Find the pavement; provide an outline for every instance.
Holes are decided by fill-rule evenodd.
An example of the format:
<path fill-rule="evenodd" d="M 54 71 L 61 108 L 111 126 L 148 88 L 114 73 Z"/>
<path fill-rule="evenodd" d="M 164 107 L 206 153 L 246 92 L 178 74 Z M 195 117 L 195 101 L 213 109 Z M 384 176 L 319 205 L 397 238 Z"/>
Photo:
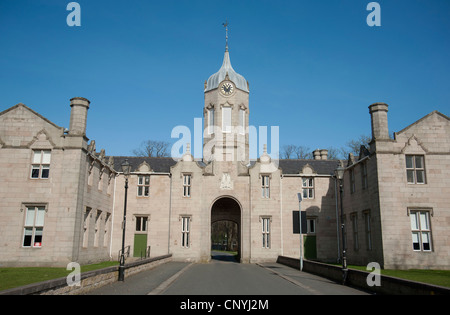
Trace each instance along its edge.
<path fill-rule="evenodd" d="M 351 295 L 367 295 L 367 293 L 350 287 L 341 285 L 327 279 L 291 268 L 277 263 L 243 264 L 235 262 L 233 257 L 223 253 L 215 253 L 210 263 L 169 262 L 151 269 L 125 278 L 124 282 L 115 282 L 89 292 L 88 295 L 214 295 Z"/>

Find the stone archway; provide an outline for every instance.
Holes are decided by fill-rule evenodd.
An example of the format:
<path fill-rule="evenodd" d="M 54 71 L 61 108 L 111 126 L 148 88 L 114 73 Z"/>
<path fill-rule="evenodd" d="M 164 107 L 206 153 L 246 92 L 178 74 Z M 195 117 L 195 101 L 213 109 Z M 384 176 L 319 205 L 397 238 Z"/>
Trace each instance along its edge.
<path fill-rule="evenodd" d="M 236 230 L 237 235 L 228 235 L 227 240 L 229 244 L 227 249 L 236 249 L 237 253 L 236 261 L 240 262 L 241 254 L 241 207 L 239 203 L 234 199 L 230 197 L 221 197 L 214 202 L 211 208 L 211 235 L 213 235 L 213 228 L 223 221 L 224 223 L 228 222 L 232 224 L 224 224 L 231 228 L 230 232 Z M 211 236 L 211 250 L 213 247 L 213 240 Z M 232 244 L 235 239 L 237 244 Z M 233 234 L 234 232 L 230 233 Z"/>

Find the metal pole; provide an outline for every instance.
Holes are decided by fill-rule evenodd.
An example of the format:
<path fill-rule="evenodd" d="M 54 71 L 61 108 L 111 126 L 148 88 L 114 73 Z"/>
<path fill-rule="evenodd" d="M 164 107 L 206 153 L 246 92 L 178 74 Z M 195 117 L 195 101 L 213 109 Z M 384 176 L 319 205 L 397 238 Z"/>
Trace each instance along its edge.
<path fill-rule="evenodd" d="M 344 286 L 346 284 L 347 274 L 348 273 L 346 257 L 346 250 L 345 229 L 344 219 L 343 202 L 343 187 L 342 180 L 339 180 L 340 196 L 341 217 L 341 222 L 342 242 L 343 249 L 342 252 L 342 266 L 343 278 L 343 282 Z"/>
<path fill-rule="evenodd" d="M 300 265 L 299 270 L 302 271 L 303 267 L 303 245 L 302 230 L 302 226 L 301 209 L 301 205 L 302 197 L 301 193 L 298 193 L 299 207 L 299 226 L 300 244 Z"/>
<path fill-rule="evenodd" d="M 123 231 L 122 240 L 122 251 L 120 259 L 119 270 L 119 275 L 118 280 L 120 281 L 124 281 L 125 255 L 124 251 L 125 243 L 126 220 L 127 197 L 128 182 L 128 178 L 126 176 L 125 183 L 125 189 L 124 208 L 124 212 L 122 226 Z"/>

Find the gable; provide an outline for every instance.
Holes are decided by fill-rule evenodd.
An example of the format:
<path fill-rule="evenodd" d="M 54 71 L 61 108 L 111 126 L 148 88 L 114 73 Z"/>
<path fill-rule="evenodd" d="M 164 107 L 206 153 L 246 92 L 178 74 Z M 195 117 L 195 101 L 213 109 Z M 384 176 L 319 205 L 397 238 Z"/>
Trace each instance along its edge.
<path fill-rule="evenodd" d="M 49 140 L 54 145 L 53 141 L 57 140 L 63 133 L 63 128 L 58 126 L 29 108 L 23 104 L 18 104 L 0 113 L 0 136 L 5 146 L 22 147 L 28 147 L 38 140 L 41 141 Z M 45 136 L 45 139 L 41 138 Z"/>
<path fill-rule="evenodd" d="M 420 152 L 450 152 L 450 118 L 437 111 L 434 111 L 395 134 L 395 140 L 399 143 L 404 143 L 402 150 L 402 152 L 414 152 L 412 151 Z"/>

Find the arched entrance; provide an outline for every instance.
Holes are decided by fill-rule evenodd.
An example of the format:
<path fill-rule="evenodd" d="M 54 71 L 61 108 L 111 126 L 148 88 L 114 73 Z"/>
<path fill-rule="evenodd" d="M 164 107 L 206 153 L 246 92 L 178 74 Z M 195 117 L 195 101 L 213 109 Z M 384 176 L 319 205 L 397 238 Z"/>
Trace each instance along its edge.
<path fill-rule="evenodd" d="M 211 209 L 211 259 L 228 260 L 234 260 L 233 256 L 230 255 L 230 252 L 237 252 L 235 261 L 240 262 L 241 252 L 241 208 L 238 202 L 234 199 L 230 197 L 222 197 L 214 202 Z"/>

